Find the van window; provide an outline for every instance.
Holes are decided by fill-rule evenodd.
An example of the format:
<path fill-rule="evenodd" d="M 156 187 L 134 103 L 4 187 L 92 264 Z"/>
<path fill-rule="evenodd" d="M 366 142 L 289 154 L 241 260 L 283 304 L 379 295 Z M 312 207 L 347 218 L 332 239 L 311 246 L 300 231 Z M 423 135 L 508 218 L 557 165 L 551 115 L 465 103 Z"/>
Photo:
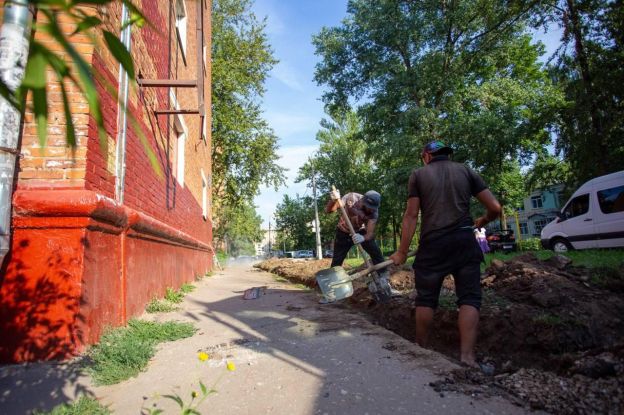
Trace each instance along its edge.
<path fill-rule="evenodd" d="M 602 190 L 598 192 L 598 199 L 601 211 L 606 214 L 620 212 L 624 211 L 624 186 L 619 186 L 613 188 Z"/>
<path fill-rule="evenodd" d="M 570 201 L 563 211 L 563 214 L 566 219 L 572 218 L 583 214 L 587 213 L 589 209 L 589 194 L 585 194 L 576 197 Z"/>

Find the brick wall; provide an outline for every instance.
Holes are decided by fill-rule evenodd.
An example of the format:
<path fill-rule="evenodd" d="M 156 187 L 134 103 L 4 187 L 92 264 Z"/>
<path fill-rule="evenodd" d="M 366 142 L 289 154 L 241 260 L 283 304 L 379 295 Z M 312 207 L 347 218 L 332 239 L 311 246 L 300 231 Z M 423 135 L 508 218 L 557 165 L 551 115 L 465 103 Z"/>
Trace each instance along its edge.
<path fill-rule="evenodd" d="M 131 85 L 129 108 L 148 144 L 142 142 L 129 119 L 128 123 L 124 201 L 127 206 L 137 209 L 206 241 L 210 238 L 211 227 L 202 217 L 202 185 L 201 168 L 208 179 L 211 173 L 210 150 L 210 127 L 206 130 L 207 138 L 203 141 L 199 115 L 182 115 L 188 130 L 185 146 L 185 174 L 183 187 L 176 178 L 177 155 L 177 136 L 173 126 L 175 115 L 154 115 L 155 109 L 172 107 L 168 88 L 139 88 Z M 86 35 L 74 35 L 70 41 L 87 61 L 93 65 L 96 83 L 99 90 L 106 134 L 106 148 L 101 145 L 94 120 L 90 117 L 87 102 L 74 85 L 67 86 L 72 108 L 72 114 L 78 138 L 76 149 L 67 148 L 65 140 L 65 124 L 59 83 L 54 81 L 52 73 L 47 74 L 50 80 L 48 93 L 50 109 L 48 145 L 41 149 L 32 114 L 26 111 L 22 142 L 22 157 L 19 163 L 19 188 L 83 188 L 96 191 L 110 198 L 115 198 L 115 165 L 118 128 L 118 100 L 106 91 L 106 84 L 117 91 L 120 66 L 101 43 L 95 50 Z M 147 79 L 196 79 L 196 0 L 185 0 L 187 17 L 187 55 L 185 64 L 176 34 L 174 2 L 145 0 L 138 3 L 154 27 L 133 28 L 131 51 L 135 64 L 136 73 Z M 121 4 L 115 3 L 106 7 L 84 9 L 103 17 L 106 29 L 116 34 L 120 32 Z M 198 108 L 196 89 L 178 88 L 172 90 L 182 108 Z M 204 76 L 204 96 L 207 113 L 206 124 L 210 126 L 210 60 L 208 55 Z M 206 2 L 204 12 L 204 43 L 210 51 L 210 4 Z M 156 155 L 161 171 L 159 176 L 150 164 L 144 145 L 148 145 Z M 34 37 L 55 51 L 60 47 L 42 33 L 36 33 Z M 62 30 L 69 35 L 76 27 L 72 22 L 60 19 Z"/>

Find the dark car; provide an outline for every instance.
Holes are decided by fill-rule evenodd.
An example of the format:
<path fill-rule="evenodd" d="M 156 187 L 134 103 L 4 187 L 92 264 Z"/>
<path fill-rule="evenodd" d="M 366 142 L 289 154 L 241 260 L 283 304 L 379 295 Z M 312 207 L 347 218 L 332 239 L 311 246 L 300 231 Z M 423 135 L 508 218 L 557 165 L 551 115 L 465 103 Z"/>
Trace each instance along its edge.
<path fill-rule="evenodd" d="M 516 251 L 517 245 L 514 234 L 513 230 L 509 229 L 505 230 L 497 230 L 487 235 L 487 239 L 489 247 L 492 252 L 497 251 L 507 252 Z"/>

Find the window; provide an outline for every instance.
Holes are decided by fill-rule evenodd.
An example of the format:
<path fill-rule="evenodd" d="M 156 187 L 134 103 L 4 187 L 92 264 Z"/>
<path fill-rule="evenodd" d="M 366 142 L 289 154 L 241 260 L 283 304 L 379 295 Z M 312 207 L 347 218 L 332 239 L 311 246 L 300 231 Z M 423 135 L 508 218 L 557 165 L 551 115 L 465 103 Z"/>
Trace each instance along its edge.
<path fill-rule="evenodd" d="M 176 114 L 174 120 L 174 131 L 177 137 L 177 141 L 173 151 L 174 151 L 174 157 L 173 159 L 175 176 L 179 184 L 184 188 L 185 164 L 185 146 L 188 130 L 182 114 Z M 174 92 L 170 91 L 170 97 L 172 108 L 179 109 L 180 107 Z"/>
<path fill-rule="evenodd" d="M 201 176 L 202 182 L 202 215 L 204 220 L 207 220 L 208 214 L 208 182 L 203 169 L 200 169 Z"/>
<path fill-rule="evenodd" d="M 541 195 L 539 196 L 532 196 L 531 199 L 531 204 L 533 209 L 537 209 L 542 208 L 542 197 Z"/>
<path fill-rule="evenodd" d="M 175 19 L 176 31 L 178 40 L 182 54 L 183 59 L 186 65 L 187 35 L 187 16 L 185 4 L 184 0 L 176 0 L 175 5 Z"/>
<path fill-rule="evenodd" d="M 587 213 L 589 209 L 589 194 L 585 194 L 576 197 L 570 201 L 563 211 L 563 216 L 567 219 L 571 218 Z"/>
<path fill-rule="evenodd" d="M 598 192 L 598 199 L 601 211 L 606 214 L 620 212 L 624 212 L 624 186 L 620 186 L 612 188 L 603 190 Z"/>
<path fill-rule="evenodd" d="M 535 232 L 538 236 L 540 234 L 544 226 L 545 226 L 551 221 L 548 219 L 539 219 L 534 222 Z"/>
<path fill-rule="evenodd" d="M 528 224 L 525 222 L 520 222 L 519 224 L 520 232 L 523 236 L 524 235 L 528 234 Z"/>

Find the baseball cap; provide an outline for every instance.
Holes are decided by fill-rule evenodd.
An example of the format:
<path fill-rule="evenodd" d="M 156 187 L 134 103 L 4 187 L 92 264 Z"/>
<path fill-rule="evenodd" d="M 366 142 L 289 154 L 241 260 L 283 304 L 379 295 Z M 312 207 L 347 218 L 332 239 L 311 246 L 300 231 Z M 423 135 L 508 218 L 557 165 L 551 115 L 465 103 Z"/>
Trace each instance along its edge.
<path fill-rule="evenodd" d="M 428 143 L 424 146 L 423 150 L 423 154 L 427 153 L 430 154 L 439 154 L 437 155 L 446 154 L 448 155 L 453 154 L 453 149 L 441 141 L 437 140 Z"/>
<path fill-rule="evenodd" d="M 377 210 L 378 210 L 380 204 L 381 196 L 378 192 L 371 190 L 367 191 L 363 197 L 363 204 L 370 209 Z"/>

